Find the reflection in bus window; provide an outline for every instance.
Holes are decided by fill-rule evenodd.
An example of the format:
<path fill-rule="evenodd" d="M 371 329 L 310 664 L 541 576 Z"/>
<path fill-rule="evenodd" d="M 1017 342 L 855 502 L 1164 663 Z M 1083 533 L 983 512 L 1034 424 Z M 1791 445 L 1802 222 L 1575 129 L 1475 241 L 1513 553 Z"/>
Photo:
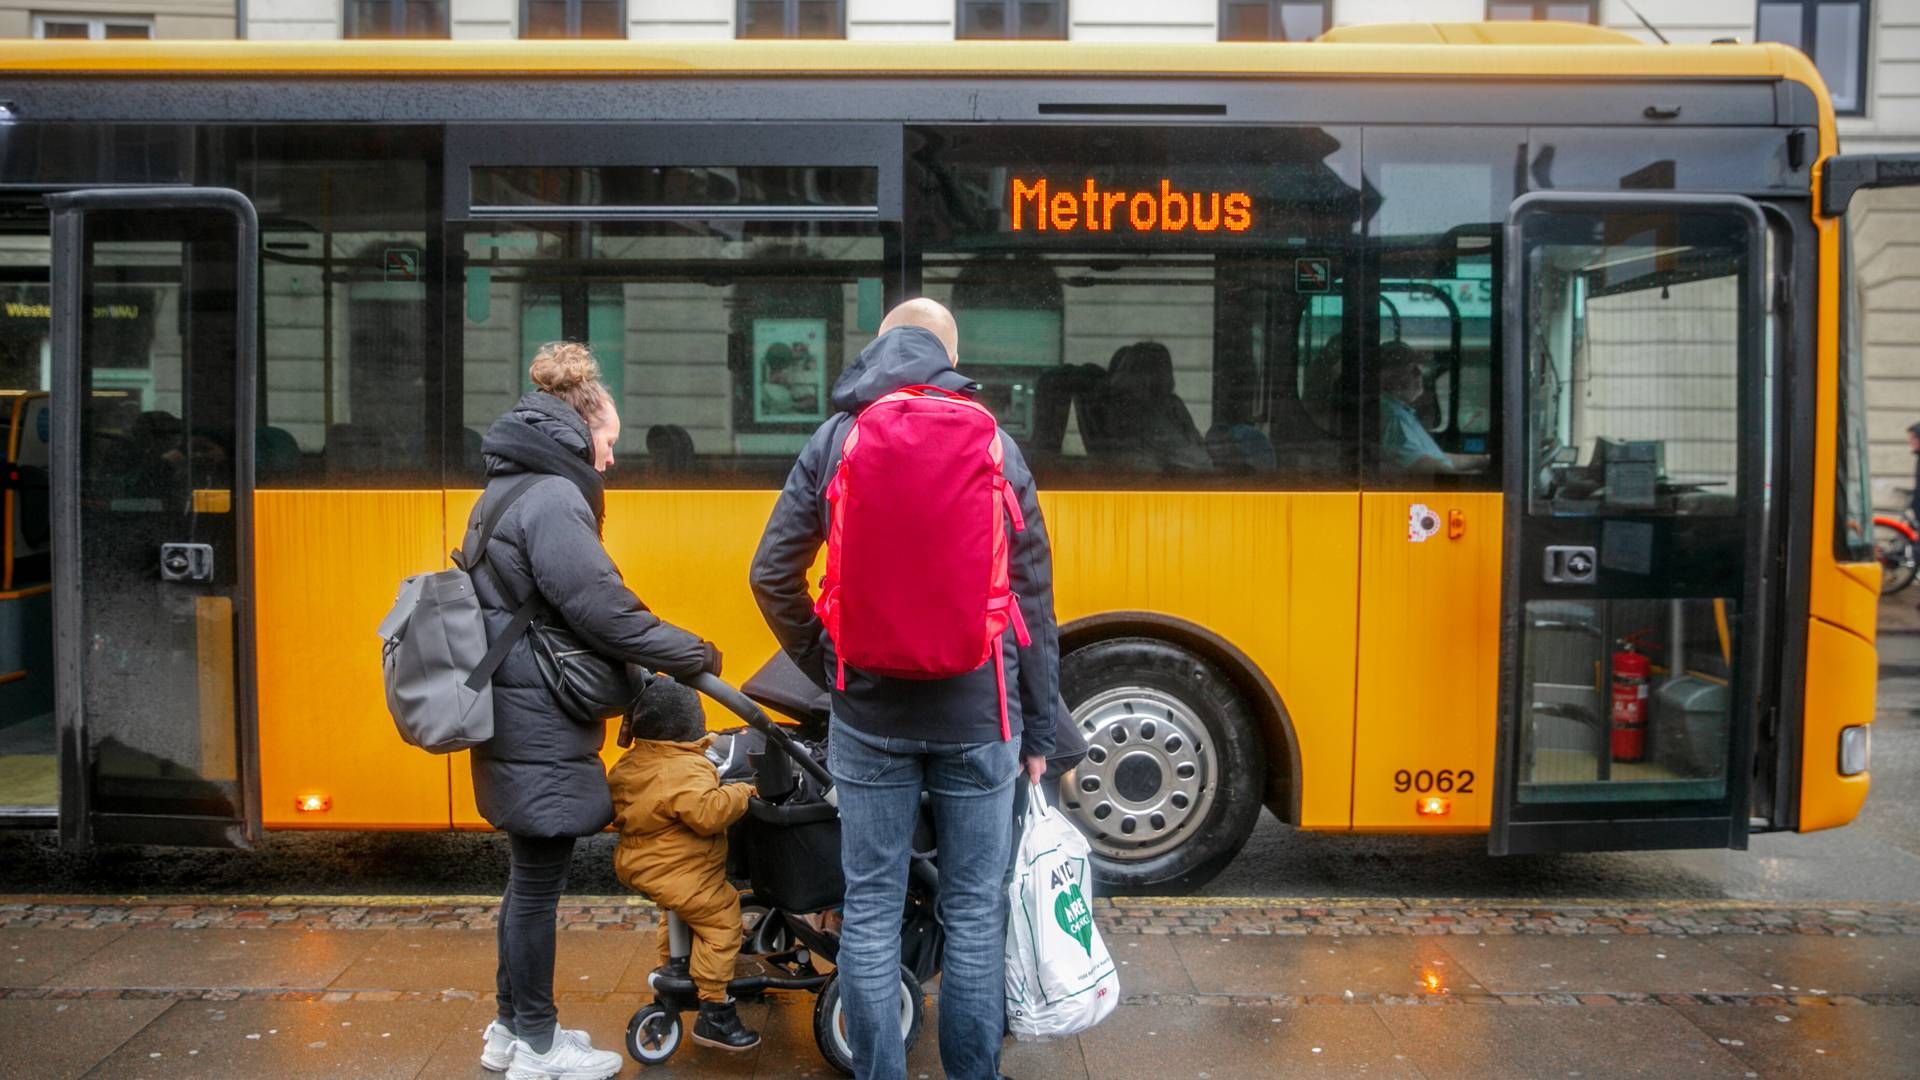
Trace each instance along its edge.
<path fill-rule="evenodd" d="M 395 132 L 347 137 L 289 130 L 246 131 L 236 139 L 250 149 L 235 165 L 236 184 L 249 192 L 261 219 L 262 406 L 255 438 L 258 482 L 263 486 L 373 486 L 440 480 L 437 458 L 429 442 L 428 368 L 435 334 L 430 333 L 426 220 L 433 197 L 425 155 L 439 152 L 431 138 L 407 143 L 406 154 L 393 153 L 387 142 L 405 137 Z"/>
<path fill-rule="evenodd" d="M 526 357 L 545 340 L 578 340 L 592 345 L 620 408 L 625 431 L 607 479 L 612 486 L 778 486 L 804 442 L 832 410 L 829 396 L 834 380 L 871 338 L 883 313 L 883 241 L 879 225 L 861 223 L 716 221 L 711 223 L 539 224 L 475 227 L 464 234 L 464 326 L 459 439 L 471 450 L 456 464 L 474 481 L 479 475 L 478 446 L 486 427 L 526 391 Z"/>

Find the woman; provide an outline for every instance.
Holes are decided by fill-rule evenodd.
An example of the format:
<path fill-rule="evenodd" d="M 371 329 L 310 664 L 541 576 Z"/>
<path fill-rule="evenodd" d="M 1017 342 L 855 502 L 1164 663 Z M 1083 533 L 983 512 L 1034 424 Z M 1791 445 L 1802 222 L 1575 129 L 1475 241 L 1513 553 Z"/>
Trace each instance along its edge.
<path fill-rule="evenodd" d="M 478 519 L 518 476 L 541 474 L 503 514 L 488 545 L 485 567 L 473 576 L 491 635 L 502 633 L 517 607 L 537 592 L 551 618 L 561 618 L 575 635 L 609 658 L 676 675 L 720 672 L 720 655 L 712 645 L 655 617 L 626 586 L 601 542 L 604 482 L 621 423 L 589 348 L 575 343 L 552 343 L 539 349 L 529 372 L 535 389 L 492 425 L 481 443 L 489 482 L 474 515 Z M 498 1018 L 486 1028 L 482 1065 L 520 1080 L 611 1078 L 622 1065 L 619 1054 L 593 1049 L 584 1032 L 559 1030 L 553 996 L 556 912 L 576 838 L 597 833 L 613 819 L 609 788 L 598 752 L 605 739 L 604 724 L 582 725 L 567 718 L 546 686 L 525 636 L 514 644 L 493 679 L 495 735 L 470 755 L 478 810 L 510 839 L 511 870 L 499 917 Z"/>

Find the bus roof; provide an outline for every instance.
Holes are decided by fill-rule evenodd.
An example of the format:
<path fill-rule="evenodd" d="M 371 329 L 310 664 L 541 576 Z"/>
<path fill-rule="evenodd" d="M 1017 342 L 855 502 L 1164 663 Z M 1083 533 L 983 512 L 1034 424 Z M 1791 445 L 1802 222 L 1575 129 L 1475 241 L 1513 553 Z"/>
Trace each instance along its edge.
<path fill-rule="evenodd" d="M 1115 44 L 1045 41 L 965 41 L 930 43 L 823 41 L 340 41 L 316 42 L 198 41 L 11 41 L 0 47 L 0 72 L 49 74 L 112 74 L 432 76 L 500 74 L 775 77 L 789 75 L 1155 76 L 1374 76 L 1610 78 L 1791 78 L 1819 88 L 1818 74 L 1802 53 L 1779 44 L 1650 46 L 1609 30 L 1541 24 L 1497 28 L 1497 24 L 1403 24 L 1336 29 L 1325 41 L 1302 43 Z"/>

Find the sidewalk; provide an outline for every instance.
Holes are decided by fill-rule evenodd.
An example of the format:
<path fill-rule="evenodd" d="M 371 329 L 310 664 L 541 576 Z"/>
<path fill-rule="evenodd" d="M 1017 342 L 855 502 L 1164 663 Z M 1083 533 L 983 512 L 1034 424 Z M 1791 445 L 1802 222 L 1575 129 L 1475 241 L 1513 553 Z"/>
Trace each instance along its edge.
<path fill-rule="evenodd" d="M 1598 906 L 1379 901 L 1205 903 L 1130 899 L 1096 903 L 1101 929 L 1121 966 L 1124 1004 L 1102 1027 L 1074 1041 L 1009 1045 L 1003 1068 L 1014 1080 L 1225 1078 L 1343 1073 L 1379 1077 L 1656 1076 L 1660 1077 L 1901 1076 L 1920 1068 L 1920 904 L 1845 909 L 1725 904 Z M 0 1077 L 478 1077 L 479 1030 L 492 1015 L 493 909 L 485 899 L 216 898 L 113 902 L 0 897 Z M 589 1029 L 597 1046 L 618 1047 L 630 1014 L 647 1000 L 654 910 L 623 898 L 576 898 L 564 907 L 557 980 L 564 1022 Z M 813 1047 L 811 997 L 779 994 L 743 1013 L 767 1035 L 758 1051 L 735 1057 L 689 1044 L 668 1068 L 643 1072 L 629 1061 L 623 1078 L 831 1076 Z M 926 1034 L 910 1059 L 910 1076 L 937 1077 L 934 982 Z"/>

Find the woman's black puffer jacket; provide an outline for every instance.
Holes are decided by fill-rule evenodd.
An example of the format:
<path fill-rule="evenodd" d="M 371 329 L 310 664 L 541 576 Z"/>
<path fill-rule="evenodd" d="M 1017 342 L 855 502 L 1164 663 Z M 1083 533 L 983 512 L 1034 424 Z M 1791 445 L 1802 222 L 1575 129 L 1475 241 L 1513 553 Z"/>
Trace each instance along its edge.
<path fill-rule="evenodd" d="M 502 516 L 488 545 L 486 562 L 472 571 L 491 637 L 503 633 L 519 605 L 537 590 L 549 617 L 562 619 L 578 639 L 607 657 L 675 675 L 695 675 L 707 666 L 710 649 L 699 637 L 661 621 L 629 590 L 600 540 L 604 504 L 602 478 L 593 468 L 588 426 L 568 404 L 549 394 L 534 391 L 495 423 L 482 441 L 489 483 L 472 520 L 476 523 L 517 478 L 531 472 L 547 476 L 528 487 Z M 605 724 L 582 725 L 566 718 L 545 684 L 525 635 L 513 645 L 493 679 L 495 734 L 470 754 L 478 810 L 495 827 L 513 834 L 542 837 L 585 836 L 603 829 L 612 819 L 612 806 L 599 751 L 606 738 Z M 478 531 L 470 526 L 467 543 Z"/>

